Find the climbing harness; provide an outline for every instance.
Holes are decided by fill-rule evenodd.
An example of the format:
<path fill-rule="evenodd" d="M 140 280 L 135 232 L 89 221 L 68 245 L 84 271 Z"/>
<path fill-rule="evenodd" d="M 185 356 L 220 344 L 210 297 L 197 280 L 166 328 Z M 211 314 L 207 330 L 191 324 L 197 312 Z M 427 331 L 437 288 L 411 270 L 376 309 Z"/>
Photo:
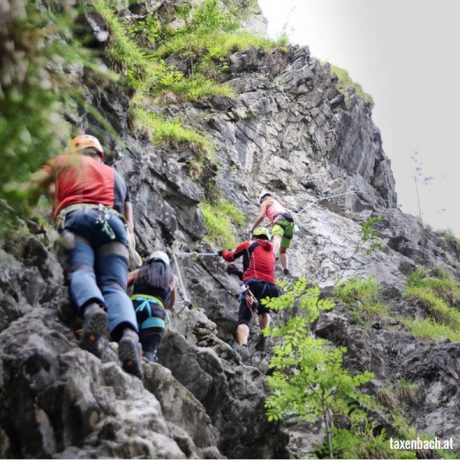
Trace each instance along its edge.
<path fill-rule="evenodd" d="M 112 240 L 116 238 L 114 233 L 108 222 L 113 214 L 122 220 L 126 225 L 126 217 L 113 208 L 106 206 L 101 203 L 98 204 L 94 203 L 77 203 L 79 204 L 70 205 L 62 209 L 59 213 L 56 219 L 55 226 L 58 231 L 64 229 L 65 222 L 67 215 L 71 212 L 79 210 L 94 210 L 98 211 L 98 216 L 95 223 L 102 226 L 101 230 Z"/>
<path fill-rule="evenodd" d="M 135 312 L 140 325 L 140 329 L 144 329 L 154 327 L 165 329 L 168 321 L 168 318 L 162 301 L 156 297 L 143 294 L 136 294 L 131 297 L 133 304 L 137 304 L 135 307 Z"/>
<path fill-rule="evenodd" d="M 100 203 L 97 208 L 98 212 L 98 216 L 95 223 L 102 226 L 101 231 L 106 234 L 111 240 L 115 240 L 116 236 L 113 230 L 109 224 L 111 218 L 111 214 L 110 210 Z"/>
<path fill-rule="evenodd" d="M 255 311 L 253 307 L 253 305 L 258 303 L 257 299 L 252 292 L 247 284 L 243 284 L 240 288 L 240 297 L 242 297 L 245 301 L 248 308 L 251 313 L 251 316 L 255 317 Z"/>

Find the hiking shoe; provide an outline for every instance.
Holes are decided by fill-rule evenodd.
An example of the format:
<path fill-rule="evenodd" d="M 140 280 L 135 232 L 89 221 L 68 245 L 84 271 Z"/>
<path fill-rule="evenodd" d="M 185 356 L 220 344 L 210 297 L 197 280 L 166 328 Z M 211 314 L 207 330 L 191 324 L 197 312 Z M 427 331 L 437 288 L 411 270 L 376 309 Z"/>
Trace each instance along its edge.
<path fill-rule="evenodd" d="M 290 276 L 290 272 L 288 268 L 284 268 L 286 269 L 283 269 L 283 275 L 288 276 Z"/>
<path fill-rule="evenodd" d="M 255 348 L 258 351 L 264 351 L 265 349 L 266 341 L 266 337 L 262 334 L 260 334 L 256 343 Z"/>
<path fill-rule="evenodd" d="M 242 345 L 238 344 L 235 347 L 235 351 L 237 351 L 240 355 L 243 361 L 247 360 L 250 356 L 250 353 L 247 345 L 246 344 Z"/>
<path fill-rule="evenodd" d="M 84 323 L 83 332 L 80 341 L 81 348 L 85 349 L 98 356 L 99 356 L 98 342 L 100 337 L 106 334 L 108 326 L 108 315 L 98 304 L 92 303 L 87 306 L 84 313 Z"/>
<path fill-rule="evenodd" d="M 123 370 L 141 379 L 143 378 L 143 374 L 141 358 L 141 346 L 136 332 L 130 329 L 125 329 L 123 336 L 119 343 L 118 352 L 119 358 L 122 364 Z"/>

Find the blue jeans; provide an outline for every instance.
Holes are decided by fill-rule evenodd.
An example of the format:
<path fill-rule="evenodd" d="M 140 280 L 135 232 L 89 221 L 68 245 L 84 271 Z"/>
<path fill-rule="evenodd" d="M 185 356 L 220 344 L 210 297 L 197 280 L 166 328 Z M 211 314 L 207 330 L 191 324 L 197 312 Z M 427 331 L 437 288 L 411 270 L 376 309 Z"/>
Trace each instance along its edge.
<path fill-rule="evenodd" d="M 71 232 L 75 235 L 75 243 L 74 247 L 66 251 L 68 266 L 69 287 L 71 299 L 82 315 L 87 304 L 94 302 L 106 306 L 109 318 L 109 332 L 119 331 L 123 325 L 138 331 L 136 316 L 130 299 L 127 294 L 128 258 L 129 254 L 127 232 L 123 223 L 115 214 L 109 213 L 105 221 L 101 221 L 102 212 L 96 209 L 83 209 L 70 212 L 66 217 L 64 229 Z"/>

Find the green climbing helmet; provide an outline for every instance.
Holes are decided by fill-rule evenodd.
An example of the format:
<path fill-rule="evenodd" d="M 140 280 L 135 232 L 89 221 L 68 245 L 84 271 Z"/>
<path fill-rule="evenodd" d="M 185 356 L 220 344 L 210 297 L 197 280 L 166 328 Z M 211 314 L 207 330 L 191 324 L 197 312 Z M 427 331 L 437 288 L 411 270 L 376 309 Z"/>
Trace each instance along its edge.
<path fill-rule="evenodd" d="M 269 240 L 271 240 L 271 234 L 269 230 L 265 227 L 258 227 L 252 231 L 252 236 L 258 238 L 256 237 L 264 236 Z"/>

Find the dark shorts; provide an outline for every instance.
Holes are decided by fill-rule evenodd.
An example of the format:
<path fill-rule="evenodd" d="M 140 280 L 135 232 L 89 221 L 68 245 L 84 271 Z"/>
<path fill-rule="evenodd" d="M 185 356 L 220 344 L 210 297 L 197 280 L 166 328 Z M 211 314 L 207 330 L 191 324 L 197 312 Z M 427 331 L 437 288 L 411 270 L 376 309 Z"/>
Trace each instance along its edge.
<path fill-rule="evenodd" d="M 277 286 L 269 282 L 256 280 L 250 280 L 244 284 L 248 285 L 251 291 L 258 301 L 249 307 L 245 299 L 245 298 L 240 299 L 240 304 L 238 318 L 238 324 L 245 324 L 249 327 L 253 314 L 253 313 L 262 314 L 270 313 L 270 310 L 261 304 L 260 300 L 267 298 L 278 297 L 282 294 Z"/>

